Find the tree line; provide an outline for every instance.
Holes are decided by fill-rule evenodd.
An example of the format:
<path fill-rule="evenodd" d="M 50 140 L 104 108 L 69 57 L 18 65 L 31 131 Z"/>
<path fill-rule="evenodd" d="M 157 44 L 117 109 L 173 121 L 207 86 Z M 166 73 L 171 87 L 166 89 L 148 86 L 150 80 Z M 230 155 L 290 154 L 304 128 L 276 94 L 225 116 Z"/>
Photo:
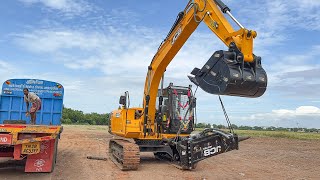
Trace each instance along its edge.
<path fill-rule="evenodd" d="M 76 110 L 69 108 L 63 107 L 62 122 L 64 124 L 77 124 L 98 125 L 108 125 L 109 123 L 109 113 L 100 114 L 98 113 L 83 113 L 83 111 Z M 246 130 L 270 131 L 283 131 L 304 132 L 320 132 L 320 129 L 312 128 L 309 129 L 305 128 L 288 128 L 269 126 L 271 127 L 249 126 L 238 126 L 234 124 L 231 125 L 233 129 Z M 228 127 L 224 125 L 219 124 L 221 125 L 206 123 L 197 123 L 195 128 L 211 128 L 224 129 L 228 129 Z"/>
<path fill-rule="evenodd" d="M 103 114 L 93 113 L 83 113 L 83 111 L 76 110 L 69 108 L 63 107 L 62 120 L 62 124 L 78 124 L 97 125 L 107 125 L 109 121 L 109 114 L 107 113 Z"/>

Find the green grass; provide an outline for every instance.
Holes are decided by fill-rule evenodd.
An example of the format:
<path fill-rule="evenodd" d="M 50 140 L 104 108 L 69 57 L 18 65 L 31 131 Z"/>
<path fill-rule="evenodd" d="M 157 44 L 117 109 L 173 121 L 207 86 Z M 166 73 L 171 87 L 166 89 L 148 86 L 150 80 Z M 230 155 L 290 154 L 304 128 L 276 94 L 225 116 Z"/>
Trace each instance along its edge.
<path fill-rule="evenodd" d="M 81 130 L 88 130 L 99 131 L 103 130 L 101 131 L 106 131 L 107 133 L 108 127 L 109 126 L 103 125 L 63 125 L 63 127 L 68 128 L 75 128 Z"/>
<path fill-rule="evenodd" d="M 235 130 L 235 133 L 239 135 L 240 136 L 260 137 L 265 137 L 284 138 L 293 139 L 310 140 L 320 140 L 320 133 L 315 133 L 297 132 L 278 131 L 266 131 L 248 130 Z M 199 131 L 203 130 L 200 128 L 195 129 L 198 131 Z M 228 132 L 230 130 L 224 130 Z"/>
<path fill-rule="evenodd" d="M 314 133 L 296 132 L 278 131 L 265 131 L 247 130 L 235 130 L 235 134 L 236 133 L 241 136 L 261 137 L 265 137 L 284 138 L 295 139 L 312 140 L 320 140 L 320 133 Z"/>

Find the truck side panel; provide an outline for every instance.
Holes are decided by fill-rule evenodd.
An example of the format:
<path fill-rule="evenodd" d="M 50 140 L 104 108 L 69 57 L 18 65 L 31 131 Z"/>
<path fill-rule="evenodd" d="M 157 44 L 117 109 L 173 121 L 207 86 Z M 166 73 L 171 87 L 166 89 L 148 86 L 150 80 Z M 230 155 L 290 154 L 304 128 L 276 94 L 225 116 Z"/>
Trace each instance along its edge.
<path fill-rule="evenodd" d="M 62 85 L 58 83 L 49 81 L 33 79 L 11 79 L 3 83 L 2 89 L 2 93 L 0 97 L 0 124 L 3 124 L 5 120 L 21 120 L 26 121 L 26 125 L 30 123 L 30 117 L 26 117 L 25 114 L 27 110 L 24 100 L 23 88 L 28 88 L 29 92 L 33 92 L 37 94 L 40 98 L 42 102 L 41 109 L 37 113 L 36 125 L 59 125 L 62 123 L 60 121 L 62 116 L 63 100 L 64 89 Z"/>

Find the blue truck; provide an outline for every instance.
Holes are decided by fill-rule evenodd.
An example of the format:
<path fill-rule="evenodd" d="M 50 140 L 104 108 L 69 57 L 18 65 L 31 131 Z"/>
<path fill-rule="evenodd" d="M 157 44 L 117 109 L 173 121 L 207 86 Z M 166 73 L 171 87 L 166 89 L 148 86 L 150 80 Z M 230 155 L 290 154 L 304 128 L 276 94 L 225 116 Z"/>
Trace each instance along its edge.
<path fill-rule="evenodd" d="M 3 83 L 0 99 L 0 158 L 6 157 L 18 161 L 25 161 L 25 172 L 52 172 L 54 168 L 56 161 L 58 141 L 63 129 L 61 122 L 63 106 L 64 88 L 60 83 L 50 81 L 35 79 L 9 79 Z M 23 91 L 24 88 L 28 88 L 29 92 L 34 92 L 39 96 L 42 102 L 41 105 L 41 109 L 37 112 L 36 125 L 30 125 L 30 116 L 26 116 L 27 111 Z M 6 166 L 0 164 L 0 168 Z"/>

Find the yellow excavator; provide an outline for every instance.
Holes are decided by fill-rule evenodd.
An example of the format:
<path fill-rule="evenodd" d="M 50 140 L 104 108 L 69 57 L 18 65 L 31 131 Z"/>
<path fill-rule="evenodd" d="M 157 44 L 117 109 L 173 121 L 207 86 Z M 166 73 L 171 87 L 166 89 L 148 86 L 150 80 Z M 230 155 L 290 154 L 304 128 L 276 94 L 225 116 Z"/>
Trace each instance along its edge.
<path fill-rule="evenodd" d="M 167 36 L 161 44 L 148 67 L 144 88 L 143 107 L 130 107 L 129 91 L 120 97 L 118 109 L 111 112 L 110 117 L 109 132 L 116 137 L 109 142 L 109 155 L 112 161 L 122 170 L 134 170 L 138 168 L 140 161 L 140 152 L 153 152 L 156 158 L 167 160 L 180 169 L 194 169 L 199 161 L 226 152 L 238 149 L 239 138 L 233 131 L 227 132 L 210 128 L 194 135 L 190 133 L 195 130 L 195 117 L 196 99 L 191 85 L 184 87 L 175 85 L 171 83 L 165 89 L 163 85 L 164 73 L 168 65 L 200 23 L 204 22 L 212 32 L 229 47 L 227 51 L 220 50 L 215 52 L 201 69 L 195 67 L 188 77 L 198 87 L 211 94 L 258 98 L 266 92 L 267 82 L 267 75 L 261 65 L 261 57 L 253 55 L 253 40 L 257 35 L 256 31 L 246 29 L 232 15 L 229 8 L 220 0 L 190 0 L 183 11 L 179 13 L 176 20 Z M 235 31 L 224 15 L 227 15 L 240 27 Z"/>

